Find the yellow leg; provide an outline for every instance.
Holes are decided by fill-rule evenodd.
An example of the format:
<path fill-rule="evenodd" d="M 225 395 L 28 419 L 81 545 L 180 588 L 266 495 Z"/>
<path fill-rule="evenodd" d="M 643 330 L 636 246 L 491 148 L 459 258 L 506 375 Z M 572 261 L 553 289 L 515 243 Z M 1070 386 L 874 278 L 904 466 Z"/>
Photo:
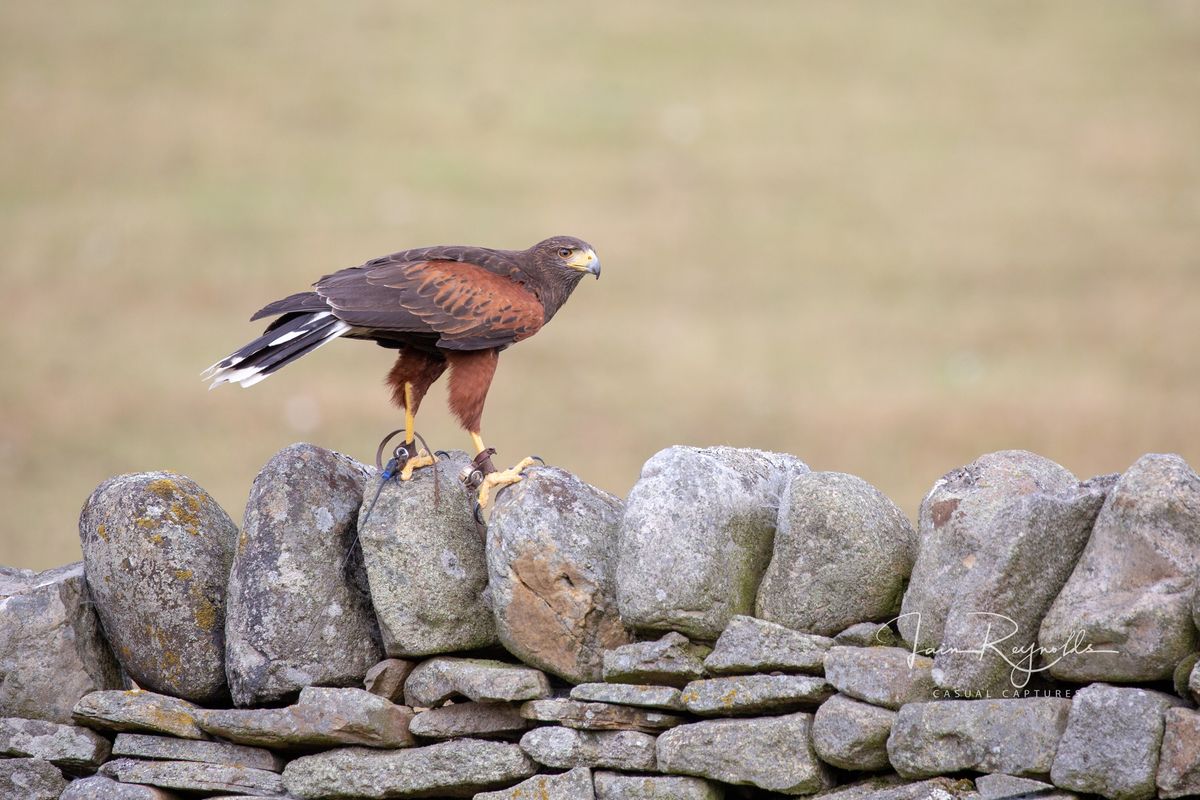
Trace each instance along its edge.
<path fill-rule="evenodd" d="M 486 447 L 479 433 L 472 431 L 470 435 L 476 454 L 483 452 L 486 448 Z"/>
<path fill-rule="evenodd" d="M 498 471 L 485 476 L 479 490 L 478 501 L 481 508 L 487 508 L 493 492 L 522 480 L 521 472 L 529 466 L 539 463 L 536 459 L 527 456 L 508 470 Z"/>
<path fill-rule="evenodd" d="M 409 453 L 413 452 L 412 446 L 414 441 L 414 425 L 415 419 L 412 409 L 413 405 L 412 388 L 411 383 L 406 382 L 404 387 L 405 403 L 405 444 L 409 449 Z M 419 453 L 409 458 L 403 467 L 399 477 L 401 481 L 409 481 L 414 470 L 421 467 L 430 466 L 436 463 L 436 458 L 423 449 Z"/>

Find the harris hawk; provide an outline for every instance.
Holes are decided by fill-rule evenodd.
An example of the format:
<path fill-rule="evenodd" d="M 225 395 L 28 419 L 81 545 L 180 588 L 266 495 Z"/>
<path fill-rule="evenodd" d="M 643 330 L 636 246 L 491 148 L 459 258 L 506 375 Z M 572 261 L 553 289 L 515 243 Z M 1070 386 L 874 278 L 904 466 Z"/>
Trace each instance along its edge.
<path fill-rule="evenodd" d="M 250 320 L 275 316 L 262 335 L 210 367 L 203 375 L 212 388 L 228 382 L 250 387 L 300 357 L 337 338 L 366 339 L 399 352 L 387 378 L 393 401 L 405 414 L 404 449 L 410 455 L 401 472 L 401 480 L 409 480 L 414 469 L 435 463 L 432 455 L 414 446 L 414 418 L 429 387 L 449 368 L 449 407 L 472 438 L 476 465 L 485 476 L 479 487 L 479 505 L 486 507 L 491 491 L 520 480 L 520 471 L 532 461 L 528 458 L 502 473 L 495 470 L 481 435 L 481 416 L 500 351 L 535 334 L 560 310 L 584 275 L 600 276 L 600 263 L 592 247 L 576 237 L 555 236 L 521 251 L 462 246 L 436 246 L 402 251 L 327 275 L 313 284 L 315 290 L 294 294 L 264 306 Z"/>

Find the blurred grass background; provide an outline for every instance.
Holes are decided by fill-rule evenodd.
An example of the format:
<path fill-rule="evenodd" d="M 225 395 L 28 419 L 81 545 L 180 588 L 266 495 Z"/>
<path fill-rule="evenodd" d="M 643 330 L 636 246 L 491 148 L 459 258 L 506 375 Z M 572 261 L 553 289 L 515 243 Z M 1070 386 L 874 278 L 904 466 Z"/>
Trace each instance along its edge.
<path fill-rule="evenodd" d="M 546 332 L 503 355 L 483 432 L 506 464 L 532 452 L 623 495 L 650 454 L 669 443 L 726 443 L 794 452 L 816 468 L 858 473 L 894 497 L 911 516 L 936 477 L 990 449 L 1030 448 L 1084 476 L 1123 469 L 1144 451 L 1176 451 L 1200 465 L 1200 5 L 1188 2 L 802 3 L 285 3 L 19 0 L 0 5 L 0 260 L 4 306 L 0 319 L 0 563 L 41 568 L 78 558 L 76 513 L 94 485 L 114 473 L 168 468 L 193 476 L 238 520 L 255 471 L 280 447 L 305 439 L 370 461 L 378 438 L 400 421 L 381 385 L 391 354 L 362 342 L 337 342 L 250 390 L 206 391 L 197 373 L 257 333 L 248 314 L 327 272 L 403 248 L 441 242 L 523 247 L 555 232 L 581 235 L 599 249 L 605 277 L 584 284 Z M 467 445 L 445 407 L 443 390 L 430 395 L 418 427 L 439 448 Z"/>

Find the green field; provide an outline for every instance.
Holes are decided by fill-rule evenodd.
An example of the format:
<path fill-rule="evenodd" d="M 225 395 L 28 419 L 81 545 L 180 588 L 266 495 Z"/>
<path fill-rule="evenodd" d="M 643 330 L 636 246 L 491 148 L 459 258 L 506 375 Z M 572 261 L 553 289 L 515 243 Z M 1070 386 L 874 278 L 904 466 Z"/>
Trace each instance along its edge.
<path fill-rule="evenodd" d="M 936 477 L 990 449 L 1028 448 L 1057 460 L 1081 476 L 1123 469 L 1144 451 L 1176 451 L 1200 467 L 1200 7 L 1188 2 L 529 3 L 11 2 L 0 4 L 0 274 L 5 304 L 0 320 L 0 563 L 40 568 L 77 559 L 77 511 L 95 484 L 118 472 L 172 468 L 205 485 L 237 520 L 256 470 L 279 448 L 302 439 L 370 460 L 379 437 L 400 422 L 382 386 L 390 354 L 363 342 L 337 342 L 253 388 L 206 391 L 199 371 L 258 332 L 248 314 L 327 272 L 402 248 L 443 242 L 522 247 L 553 233 L 576 234 L 594 243 L 604 262 L 604 279 L 585 283 L 549 328 L 503 355 L 483 425 L 505 464 L 532 452 L 623 495 L 648 455 L 671 443 L 732 444 L 793 452 L 818 469 L 856 472 L 896 499 L 910 516 Z M 466 447 L 437 390 L 417 426 L 436 448 Z"/>

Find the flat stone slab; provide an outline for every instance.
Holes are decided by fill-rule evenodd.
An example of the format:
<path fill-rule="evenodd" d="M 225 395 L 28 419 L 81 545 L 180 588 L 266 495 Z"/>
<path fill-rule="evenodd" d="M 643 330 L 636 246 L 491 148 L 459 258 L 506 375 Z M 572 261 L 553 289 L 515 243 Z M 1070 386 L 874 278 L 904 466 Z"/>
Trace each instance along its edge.
<path fill-rule="evenodd" d="M 193 761 L 264 770 L 275 772 L 282 772 L 285 761 L 267 749 L 224 742 L 188 740 L 169 737 L 131 733 L 119 733 L 113 744 L 111 753 L 115 756 L 144 759 Z"/>
<path fill-rule="evenodd" d="M 570 769 L 578 767 L 602 768 L 629 771 L 656 771 L 655 736 L 633 731 L 587 731 L 561 727 L 541 727 L 528 732 L 521 738 L 520 747 L 532 758 L 539 763 L 555 769 Z"/>
<path fill-rule="evenodd" d="M 942 777 L 913 782 L 905 781 L 894 774 L 867 779 L 816 794 L 813 800 L 882 800 L 981 800 L 971 780 Z M 1050 796 L 1038 795 L 1036 800 L 1061 800 Z"/>
<path fill-rule="evenodd" d="M 588 768 L 576 768 L 567 772 L 553 775 L 536 775 L 512 787 L 497 791 L 477 794 L 472 800 L 595 800 L 592 773 Z"/>
<path fill-rule="evenodd" d="M 657 753 L 660 770 L 667 773 L 697 776 L 735 785 L 748 785 L 786 794 L 809 794 L 834 786 L 834 778 L 818 758 L 811 745 L 812 715 L 806 712 L 774 717 L 711 720 L 680 726 L 664 733 L 657 739 Z"/>
<path fill-rule="evenodd" d="M 135 784 L 125 784 L 103 775 L 94 775 L 72 781 L 62 794 L 59 800 L 179 800 L 180 795 L 157 787 Z"/>
<path fill-rule="evenodd" d="M 598 702 L 658 709 L 669 711 L 684 711 L 685 707 L 681 699 L 681 690 L 672 687 L 645 685 L 599 683 L 590 683 L 574 686 L 569 694 L 572 699 L 591 702 Z"/>
<path fill-rule="evenodd" d="M 1179 698 L 1160 692 L 1132 687 L 1119 687 L 1096 683 L 1077 691 L 1071 703 L 1069 720 L 1054 758 L 1051 779 L 1055 786 L 1077 792 L 1098 794 L 1123 800 L 1149 799 L 1155 795 L 1156 775 L 1165 724 L 1164 716 L 1167 709 L 1184 704 Z"/>
<path fill-rule="evenodd" d="M 724 677 L 691 682 L 684 687 L 681 697 L 688 711 L 701 716 L 732 716 L 771 712 L 812 709 L 834 694 L 834 688 L 822 678 L 798 675 L 746 675 Z"/>
<path fill-rule="evenodd" d="M 197 724 L 197 718 L 206 711 L 184 700 L 143 690 L 106 690 L 87 694 L 78 701 L 73 710 L 73 716 L 76 721 L 89 727 L 118 732 L 141 731 L 164 734 L 186 739 L 204 739 L 209 738 Z"/>
<path fill-rule="evenodd" d="M 59 800 L 61 794 L 68 785 L 59 769 L 48 761 L 34 758 L 0 759 L 0 797 L 24 800 Z"/>
<path fill-rule="evenodd" d="M 551 693 L 548 679 L 541 671 L 520 665 L 492 660 L 450 657 L 435 657 L 419 664 L 411 673 L 405 684 L 405 698 L 409 706 L 426 708 L 436 706 L 453 697 L 459 696 L 475 701 L 522 701 L 548 697 Z"/>
<path fill-rule="evenodd" d="M 510 703 L 486 703 L 467 702 L 453 704 L 420 712 L 413 719 L 410 725 L 410 732 L 417 736 L 439 739 L 466 737 L 509 737 L 522 733 L 531 726 L 529 721 L 523 717 L 518 706 Z"/>
<path fill-rule="evenodd" d="M 812 729 L 813 746 L 819 757 L 827 763 L 842 769 L 865 772 L 887 769 L 889 765 L 886 743 L 898 712 L 852 699 L 839 693 L 817 708 Z"/>
<path fill-rule="evenodd" d="M 733 617 L 718 639 L 713 650 L 703 662 L 708 672 L 714 675 L 747 674 L 770 672 L 795 672 L 813 674 L 822 674 L 825 652 L 834 644 L 834 640 L 824 636 L 802 633 L 769 621 L 739 615 Z"/>
<path fill-rule="evenodd" d="M 187 761 L 150 761 L 130 759 L 118 759 L 106 763 L 100 770 L 101 774 L 125 783 L 144 784 L 179 790 L 211 793 L 224 792 L 255 796 L 277 795 L 283 791 L 282 776 L 270 771 L 216 764 Z"/>
<path fill-rule="evenodd" d="M 631 775 L 605 771 L 598 771 L 593 774 L 595 800 L 723 800 L 725 795 L 722 788 L 704 779 L 686 776 L 665 776 Z"/>
<path fill-rule="evenodd" d="M 879 646 L 890 647 L 903 646 L 903 643 L 895 632 L 887 625 L 871 622 L 853 624 L 833 637 L 835 645 L 862 647 L 874 647 Z"/>
<path fill-rule="evenodd" d="M 403 702 L 404 683 L 418 662 L 394 658 L 390 658 L 379 662 L 368 670 L 364 679 L 364 687 L 367 691 L 385 698 L 394 702 Z"/>
<path fill-rule="evenodd" d="M 1020 797 L 1026 795 L 1039 795 L 1045 792 L 1054 791 L 1055 787 L 1051 784 L 1036 780 L 999 773 L 978 776 L 974 782 L 982 800 L 1003 800 Z"/>
<path fill-rule="evenodd" d="M 284 783 L 290 793 L 307 800 L 323 800 L 337 798 L 448 797 L 471 797 L 477 792 L 502 788 L 533 775 L 538 769 L 517 744 L 471 739 L 458 739 L 410 749 L 384 751 L 352 747 L 296 758 L 284 770 Z"/>
<path fill-rule="evenodd" d="M 932 699 L 937 689 L 932 676 L 933 660 L 901 648 L 887 647 L 850 647 L 834 646 L 827 652 L 825 660 L 825 679 L 840 692 L 856 699 L 893 709 L 899 709 L 902 705 Z"/>
<path fill-rule="evenodd" d="M 923 778 L 969 770 L 981 772 L 1001 772 L 1022 777 L 1048 777 L 1062 739 L 1072 702 L 1066 698 L 1031 697 L 999 700 L 949 700 L 906 704 L 900 709 L 887 743 L 887 750 L 891 764 L 900 775 L 909 778 Z"/>
<path fill-rule="evenodd" d="M 109 757 L 110 743 L 106 738 L 87 728 L 44 721 L 18 718 L 0 718 L 0 757 L 36 758 L 49 761 L 57 766 L 71 768 L 95 768 Z"/>
<path fill-rule="evenodd" d="M 677 715 L 599 702 L 586 702 L 562 698 L 552 698 L 526 702 L 520 709 L 521 715 L 530 721 L 555 722 L 566 727 L 587 730 L 634 730 L 649 733 L 656 733 L 683 723 L 685 719 Z"/>
<path fill-rule="evenodd" d="M 641 684 L 658 684 L 680 687 L 705 675 L 703 659 L 707 653 L 694 646 L 685 636 L 677 632 L 669 632 L 658 640 L 633 643 L 605 652 L 603 656 L 603 677 L 606 682 Z"/>
<path fill-rule="evenodd" d="M 1178 798 L 1190 796 L 1200 796 L 1200 712 L 1183 708 L 1171 708 L 1166 711 L 1164 717 L 1164 732 L 1156 781 L 1159 794 L 1161 798 Z"/>
<path fill-rule="evenodd" d="M 416 743 L 408 728 L 413 715 L 412 709 L 396 704 L 361 689 L 308 687 L 302 690 L 297 704 L 281 709 L 239 709 L 206 711 L 198 722 L 208 733 L 240 744 L 272 748 L 290 749 L 347 745 L 388 748 L 407 747 Z"/>

